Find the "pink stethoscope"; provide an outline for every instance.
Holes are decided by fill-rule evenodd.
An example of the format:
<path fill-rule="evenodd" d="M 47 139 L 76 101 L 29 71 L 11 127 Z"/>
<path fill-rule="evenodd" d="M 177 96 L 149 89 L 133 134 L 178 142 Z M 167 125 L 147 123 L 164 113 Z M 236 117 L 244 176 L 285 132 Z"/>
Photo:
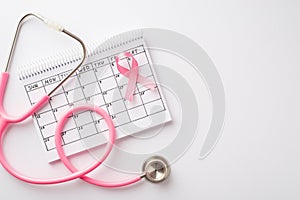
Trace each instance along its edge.
<path fill-rule="evenodd" d="M 13 176 L 23 181 L 33 184 L 56 184 L 65 182 L 80 178 L 85 181 L 94 185 L 104 187 L 117 187 L 126 186 L 135 183 L 144 178 L 154 183 L 158 183 L 163 181 L 170 175 L 170 167 L 167 161 L 163 157 L 157 156 L 153 156 L 146 160 L 143 166 L 143 172 L 132 179 L 118 182 L 108 182 L 92 178 L 86 175 L 101 165 L 111 152 L 116 138 L 116 133 L 114 125 L 110 116 L 102 109 L 96 106 L 88 105 L 84 105 L 68 109 L 60 118 L 57 124 L 55 132 L 55 145 L 60 159 L 69 170 L 70 170 L 71 174 L 60 178 L 48 179 L 34 179 L 21 174 L 12 167 L 7 161 L 3 152 L 2 147 L 5 130 L 8 125 L 14 123 L 18 123 L 23 121 L 31 116 L 45 105 L 50 100 L 50 96 L 79 69 L 86 57 L 86 48 L 82 40 L 59 25 L 37 14 L 29 13 L 22 18 L 19 23 L 16 31 L 6 67 L 5 72 L 2 72 L 0 76 L 0 156 L 0 161 L 3 167 Z M 44 96 L 32 106 L 29 110 L 19 117 L 12 117 L 7 114 L 6 113 L 3 107 L 3 99 L 9 75 L 8 71 L 17 41 L 20 30 L 24 22 L 30 17 L 34 17 L 40 20 L 50 27 L 71 37 L 79 42 L 83 49 L 83 58 L 77 67 L 54 88 L 51 92 Z M 101 159 L 97 160 L 92 166 L 80 171 L 74 167 L 65 154 L 62 145 L 61 133 L 67 120 L 72 114 L 84 110 L 90 110 L 102 116 L 108 126 L 109 132 L 108 140 L 105 151 Z M 149 89 L 153 89 L 154 85 L 143 77 L 138 75 L 137 64 L 131 55 L 129 54 L 124 55 L 131 58 L 134 70 L 129 70 L 117 64 L 119 60 L 117 56 L 116 61 L 119 71 L 129 79 L 128 87 L 126 93 L 126 98 L 132 99 L 132 92 L 137 81 L 138 82 L 145 83 Z"/>

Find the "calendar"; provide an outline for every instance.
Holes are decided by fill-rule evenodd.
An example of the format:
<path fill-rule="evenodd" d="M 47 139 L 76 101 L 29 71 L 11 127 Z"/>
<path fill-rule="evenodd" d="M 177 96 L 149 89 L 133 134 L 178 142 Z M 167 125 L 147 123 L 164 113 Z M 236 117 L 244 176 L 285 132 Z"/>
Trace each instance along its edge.
<path fill-rule="evenodd" d="M 56 124 L 61 114 L 71 107 L 79 105 L 88 104 L 97 106 L 105 110 L 110 116 L 114 123 L 118 139 L 170 121 L 171 117 L 164 97 L 148 52 L 143 39 L 139 38 L 125 43 L 124 42 L 116 48 L 111 48 L 105 51 L 91 54 L 87 60 L 77 72 L 51 96 L 49 103 L 36 113 L 33 116 L 37 130 L 42 142 L 43 147 L 48 157 L 49 162 L 55 161 L 59 158 L 56 152 L 54 138 Z M 104 120 L 98 115 L 90 111 L 84 111 L 79 113 L 74 113 L 69 119 L 61 135 L 64 148 L 67 155 L 71 155 L 106 143 L 107 141 L 103 135 L 108 135 L 108 128 Z M 53 70 L 46 71 L 42 63 L 37 69 L 43 69 L 42 74 L 32 73 L 23 73 L 19 76 L 23 83 L 30 104 L 34 105 L 43 95 L 47 94 L 64 78 L 72 71 L 71 65 L 66 58 L 63 63 L 56 61 L 54 65 L 46 66 Z M 147 78 L 155 83 L 155 90 L 150 90 L 137 82 L 132 102 L 124 99 L 126 88 L 129 80 L 119 72 L 117 68 L 115 58 L 123 52 L 130 52 L 138 62 L 139 74 Z M 124 57 L 118 62 L 130 70 L 131 64 L 130 59 Z"/>

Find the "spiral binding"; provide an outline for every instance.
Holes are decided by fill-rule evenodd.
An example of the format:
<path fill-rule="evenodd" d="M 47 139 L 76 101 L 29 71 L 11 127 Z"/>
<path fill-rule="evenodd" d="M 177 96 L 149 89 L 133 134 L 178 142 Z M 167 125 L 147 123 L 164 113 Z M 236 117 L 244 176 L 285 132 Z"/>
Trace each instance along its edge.
<path fill-rule="evenodd" d="M 56 55 L 40 59 L 32 63 L 24 65 L 20 67 L 18 75 L 20 80 L 22 81 L 48 72 L 54 70 L 61 68 L 73 63 L 80 61 L 82 58 L 81 48 L 76 48 L 70 49 Z M 86 45 L 87 49 L 87 58 L 93 56 L 103 53 L 121 46 L 126 45 L 135 41 L 143 39 L 142 30 L 133 30 L 135 31 L 128 32 L 114 36 L 109 38 L 103 42 L 96 42 Z"/>

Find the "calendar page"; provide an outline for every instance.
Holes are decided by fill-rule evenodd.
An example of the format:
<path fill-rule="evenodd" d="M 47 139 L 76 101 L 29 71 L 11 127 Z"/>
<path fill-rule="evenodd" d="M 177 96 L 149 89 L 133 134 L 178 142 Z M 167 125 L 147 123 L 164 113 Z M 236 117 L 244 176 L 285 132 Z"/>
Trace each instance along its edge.
<path fill-rule="evenodd" d="M 135 40 L 115 48 L 110 49 L 104 52 L 91 54 L 87 60 L 79 70 L 57 91 L 51 97 L 49 103 L 36 113 L 34 115 L 35 126 L 40 137 L 45 151 L 48 157 L 49 162 L 59 159 L 55 149 L 55 144 L 54 140 L 55 128 L 61 114 L 71 107 L 79 105 L 88 104 L 97 106 L 105 110 L 111 117 L 116 128 L 117 138 L 121 138 L 144 130 L 172 120 L 167 105 L 158 82 L 150 57 L 143 40 Z M 69 119 L 62 133 L 62 138 L 64 149 L 67 155 L 71 155 L 100 145 L 108 141 L 101 135 L 108 135 L 108 129 L 103 119 L 98 115 L 90 111 L 85 111 L 73 114 Z M 65 77 L 71 72 L 73 66 L 67 60 L 62 63 L 56 62 L 56 65 L 48 66 L 53 70 L 49 70 L 42 69 L 41 74 L 33 73 L 22 77 L 24 87 L 31 105 L 35 104 L 42 96 L 48 93 Z M 137 61 L 139 66 L 139 74 L 151 80 L 155 83 L 155 87 L 154 91 L 150 90 L 142 85 L 137 83 L 132 102 L 124 99 L 126 88 L 129 80 L 119 72 L 116 65 L 115 57 L 123 52 L 130 52 Z M 119 63 L 130 69 L 131 65 L 130 59 L 122 57 Z"/>

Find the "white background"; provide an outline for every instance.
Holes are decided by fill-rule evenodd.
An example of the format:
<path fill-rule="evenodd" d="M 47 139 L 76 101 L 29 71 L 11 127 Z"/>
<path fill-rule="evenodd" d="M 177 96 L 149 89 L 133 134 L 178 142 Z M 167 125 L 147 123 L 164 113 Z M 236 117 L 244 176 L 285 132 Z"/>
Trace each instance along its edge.
<path fill-rule="evenodd" d="M 63 24 L 86 41 L 102 40 L 111 35 L 133 29 L 146 27 L 170 29 L 186 35 L 201 45 L 214 62 L 223 80 L 227 101 L 227 117 L 222 137 L 212 154 L 204 160 L 198 160 L 200 144 L 197 140 L 183 158 L 174 164 L 172 179 L 162 186 L 150 184 L 146 182 L 131 187 L 119 189 L 107 189 L 99 188 L 77 181 L 56 186 L 36 186 L 23 183 L 12 177 L 2 168 L 0 168 L 0 199 L 7 199 L 132 199 L 216 199 L 250 199 L 300 199 L 300 164 L 299 159 L 300 153 L 299 118 L 300 106 L 299 83 L 300 21 L 299 15 L 300 1 L 269 1 L 265 0 L 223 1 L 201 1 L 154 0 L 148 1 L 61 1 L 57 0 L 47 1 L 10 1 L 2 2 L 0 9 L 0 59 L 0 65 L 4 67 L 17 22 L 27 12 L 34 11 Z M 35 133 L 23 132 L 18 125 L 15 130 L 11 128 L 4 144 L 5 149 L 11 157 L 10 161 L 24 171 L 41 176 L 46 174 L 35 170 L 39 162 L 34 162 L 42 159 L 39 155 L 31 160 L 26 159 L 35 154 L 30 147 L 27 154 L 23 147 L 13 145 L 19 144 L 13 138 L 25 139 L 28 147 L 41 145 Z M 37 55 L 44 54 L 39 41 L 35 46 L 20 47 L 17 53 L 20 59 L 25 57 L 29 60 L 16 61 L 20 63 L 29 61 Z M 12 100 L 5 103 L 12 113 L 17 113 Z M 38 41 L 37 37 L 32 36 L 28 41 Z M 50 41 L 45 41 L 45 50 L 49 45 Z M 57 171 L 60 166 L 49 166 Z M 61 165 L 62 174 L 67 173 Z M 9 94 L 7 98 L 18 94 Z M 32 34 L 38 34 L 34 29 Z M 30 163 L 36 165 L 31 168 Z"/>

